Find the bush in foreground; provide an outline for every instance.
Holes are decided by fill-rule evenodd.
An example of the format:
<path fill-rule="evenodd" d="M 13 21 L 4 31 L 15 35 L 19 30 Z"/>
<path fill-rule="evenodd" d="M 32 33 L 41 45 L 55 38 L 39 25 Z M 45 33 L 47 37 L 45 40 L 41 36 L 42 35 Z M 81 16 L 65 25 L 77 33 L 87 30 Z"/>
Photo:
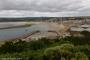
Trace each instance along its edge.
<path fill-rule="evenodd" d="M 80 52 L 81 53 L 76 52 L 74 46 L 75 45 L 69 44 L 62 44 L 62 45 L 54 47 L 48 48 L 44 51 L 44 59 L 47 60 L 63 60 L 61 59 L 68 60 L 74 60 L 72 59 L 79 60 L 89 60 L 87 56 L 84 54 Z"/>

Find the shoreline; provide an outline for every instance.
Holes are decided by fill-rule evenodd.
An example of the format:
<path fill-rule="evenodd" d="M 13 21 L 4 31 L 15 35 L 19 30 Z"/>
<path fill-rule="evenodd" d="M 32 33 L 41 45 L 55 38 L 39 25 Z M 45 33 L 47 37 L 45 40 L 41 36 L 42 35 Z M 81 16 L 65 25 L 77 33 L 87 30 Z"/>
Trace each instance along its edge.
<path fill-rule="evenodd" d="M 24 25 L 14 26 L 8 27 L 0 28 L 0 30 L 8 29 L 17 28 L 28 27 L 32 26 L 30 25 L 32 24 L 28 24 Z"/>
<path fill-rule="evenodd" d="M 20 28 L 24 27 L 28 27 L 32 25 L 41 24 L 43 23 L 41 22 L 5 22 L 1 23 L 0 21 L 0 30 L 7 29 L 18 28 L 22 27 Z"/>
<path fill-rule="evenodd" d="M 64 26 L 60 24 L 56 23 L 51 22 L 53 23 L 41 22 L 29 22 L 23 23 L 23 25 L 20 23 L 22 22 L 16 23 L 16 21 L 14 26 L 12 26 L 1 28 L 0 27 L 1 30 L 8 29 L 21 28 L 25 27 L 29 27 L 33 25 L 42 24 L 46 24 L 49 28 L 49 30 L 53 30 L 58 32 L 60 35 L 60 31 L 63 31 L 66 30 L 64 31 L 68 30 L 63 28 L 66 28 L 66 25 Z M 30 33 L 32 32 L 25 34 L 17 37 L 3 40 L 4 41 L 9 41 L 19 39 L 23 39 L 21 38 L 27 37 L 32 34 Z M 10 24 L 12 23 L 10 22 L 9 22 Z"/>

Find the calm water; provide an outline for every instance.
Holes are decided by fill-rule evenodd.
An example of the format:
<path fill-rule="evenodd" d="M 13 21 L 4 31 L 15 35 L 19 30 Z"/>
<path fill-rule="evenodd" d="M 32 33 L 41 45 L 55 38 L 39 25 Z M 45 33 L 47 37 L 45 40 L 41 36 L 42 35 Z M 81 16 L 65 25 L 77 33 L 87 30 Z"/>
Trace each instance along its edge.
<path fill-rule="evenodd" d="M 40 25 L 33 25 L 29 27 L 16 28 L 10 29 L 6 29 L 0 30 L 0 40 L 6 40 L 15 38 L 20 37 L 25 34 L 28 34 L 29 33 L 37 30 L 44 31 L 48 30 L 48 26 L 46 25 L 38 24 Z"/>

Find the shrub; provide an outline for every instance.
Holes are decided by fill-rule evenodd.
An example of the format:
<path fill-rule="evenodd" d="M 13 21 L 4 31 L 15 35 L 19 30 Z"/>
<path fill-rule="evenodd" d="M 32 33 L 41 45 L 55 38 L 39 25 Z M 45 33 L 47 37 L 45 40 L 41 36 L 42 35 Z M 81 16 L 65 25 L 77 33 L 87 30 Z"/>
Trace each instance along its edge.
<path fill-rule="evenodd" d="M 87 56 L 83 53 L 79 52 L 78 51 L 75 55 L 75 59 L 78 60 L 89 60 Z"/>
<path fill-rule="evenodd" d="M 74 49 L 73 51 L 74 47 L 72 44 L 63 44 L 60 46 L 58 46 L 46 49 L 44 52 L 44 54 L 46 58 L 46 59 L 51 60 L 61 60 L 63 56 L 65 59 L 71 59 L 73 55 Z"/>
<path fill-rule="evenodd" d="M 9 41 L 4 43 L 6 44 L 3 44 L 0 48 L 1 53 L 9 53 L 20 52 L 25 51 L 27 47 L 26 43 L 27 44 L 25 41 L 18 40 L 20 41 L 15 42 L 11 42 Z"/>

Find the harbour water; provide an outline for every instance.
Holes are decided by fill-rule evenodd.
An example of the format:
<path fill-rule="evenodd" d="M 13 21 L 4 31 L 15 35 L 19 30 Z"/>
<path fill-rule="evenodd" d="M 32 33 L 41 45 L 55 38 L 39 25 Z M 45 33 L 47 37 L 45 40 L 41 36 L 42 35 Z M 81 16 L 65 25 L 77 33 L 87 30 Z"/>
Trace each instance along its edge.
<path fill-rule="evenodd" d="M 48 30 L 48 26 L 44 24 L 39 24 L 37 25 L 33 25 L 29 27 L 25 27 L 17 28 L 8 29 L 4 29 L 0 30 L 0 40 L 7 40 L 16 38 L 20 37 L 25 34 L 27 34 L 31 32 L 39 30 L 40 31 L 47 31 Z"/>

